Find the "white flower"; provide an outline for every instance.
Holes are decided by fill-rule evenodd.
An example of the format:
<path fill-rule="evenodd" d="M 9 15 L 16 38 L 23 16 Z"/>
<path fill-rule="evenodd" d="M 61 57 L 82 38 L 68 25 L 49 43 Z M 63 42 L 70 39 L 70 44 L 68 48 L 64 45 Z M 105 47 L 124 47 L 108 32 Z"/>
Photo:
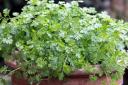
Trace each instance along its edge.
<path fill-rule="evenodd" d="M 10 36 L 6 38 L 3 38 L 2 42 L 8 44 L 12 44 L 13 40 L 12 41 L 12 36 Z"/>
<path fill-rule="evenodd" d="M 59 36 L 63 38 L 64 38 L 65 34 L 65 32 L 64 31 L 60 31 Z"/>

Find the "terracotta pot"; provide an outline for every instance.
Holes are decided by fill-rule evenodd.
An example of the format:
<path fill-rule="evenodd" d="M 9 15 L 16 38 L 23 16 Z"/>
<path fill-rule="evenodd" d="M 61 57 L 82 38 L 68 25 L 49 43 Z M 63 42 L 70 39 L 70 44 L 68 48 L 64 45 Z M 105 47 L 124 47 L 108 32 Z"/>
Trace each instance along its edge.
<path fill-rule="evenodd" d="M 60 81 L 56 79 L 46 79 L 42 80 L 40 84 L 38 85 L 111 85 L 111 78 L 103 77 L 102 77 L 95 81 L 91 81 L 88 77 L 84 76 L 86 77 L 81 77 L 75 78 L 71 77 L 73 78 L 66 78 L 65 80 L 61 81 Z M 24 79 L 19 79 L 13 76 L 12 77 L 12 85 L 29 85 L 27 81 Z M 114 85 L 122 85 L 122 80 L 118 80 L 120 81 L 115 82 Z"/>
<path fill-rule="evenodd" d="M 62 81 L 59 80 L 54 78 L 50 79 L 43 79 L 40 83 L 39 85 L 111 85 L 112 81 L 110 77 L 108 77 L 104 76 L 100 77 L 95 81 L 90 80 L 89 77 L 91 74 L 89 74 L 85 73 L 82 69 L 80 69 L 74 72 L 74 73 L 67 77 Z M 28 81 L 22 78 L 18 78 L 14 76 L 16 75 L 12 75 L 12 85 L 29 85 Z M 122 79 L 121 79 L 117 81 L 115 81 L 113 85 L 122 85 Z M 35 85 L 34 83 L 33 85 Z"/>
<path fill-rule="evenodd" d="M 9 68 L 16 69 L 17 68 L 16 61 L 5 61 L 6 66 L 11 67 Z"/>

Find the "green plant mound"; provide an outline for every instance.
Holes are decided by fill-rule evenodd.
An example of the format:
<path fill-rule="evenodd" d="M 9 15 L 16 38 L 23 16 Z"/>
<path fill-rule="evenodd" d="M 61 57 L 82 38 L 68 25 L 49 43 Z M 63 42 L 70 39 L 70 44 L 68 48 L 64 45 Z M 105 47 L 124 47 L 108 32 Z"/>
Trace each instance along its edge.
<path fill-rule="evenodd" d="M 0 47 L 4 57 L 12 59 L 17 60 L 18 67 L 23 71 L 23 75 L 33 81 L 38 81 L 46 77 L 58 77 L 59 79 L 63 79 L 65 75 L 68 75 L 75 70 L 83 68 L 87 72 L 91 72 L 94 70 L 93 65 L 100 65 L 102 69 L 104 74 L 108 74 L 115 70 L 118 73 L 122 73 L 127 65 L 128 61 L 128 55 L 124 48 L 124 43 L 127 45 L 128 38 L 127 33 L 128 29 L 127 28 L 128 24 L 122 21 L 118 21 L 111 18 L 104 12 L 98 13 L 92 8 L 80 8 L 76 2 L 72 2 L 71 4 L 54 4 L 51 2 L 48 3 L 44 1 L 36 0 L 30 0 L 28 5 L 23 8 L 23 12 L 19 15 L 14 18 L 12 18 L 8 22 L 5 18 L 2 22 L 0 26 Z M 16 13 L 13 15 L 17 15 Z"/>

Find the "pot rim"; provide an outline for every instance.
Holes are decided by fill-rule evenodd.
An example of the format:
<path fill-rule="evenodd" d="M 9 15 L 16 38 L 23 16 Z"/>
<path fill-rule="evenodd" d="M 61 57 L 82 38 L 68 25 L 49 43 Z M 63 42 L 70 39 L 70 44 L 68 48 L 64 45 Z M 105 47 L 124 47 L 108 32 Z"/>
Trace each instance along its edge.
<path fill-rule="evenodd" d="M 99 73 L 104 75 L 103 71 L 100 64 L 96 64 L 98 65 L 92 65 L 95 69 L 95 70 L 91 72 L 87 72 L 86 69 L 80 68 L 82 69 L 77 69 L 73 71 L 68 75 L 65 76 L 69 78 L 72 77 L 89 77 L 91 75 L 95 75 L 99 74 Z M 21 69 L 19 68 L 18 67 L 15 62 L 16 61 L 9 61 L 4 63 L 6 64 L 6 65 L 14 69 L 14 70 L 17 69 L 16 71 Z M 116 72 L 117 71 L 113 70 L 112 73 Z M 50 78 L 46 78 L 44 79 L 48 79 Z M 15 71 L 14 74 L 15 76 Z"/>

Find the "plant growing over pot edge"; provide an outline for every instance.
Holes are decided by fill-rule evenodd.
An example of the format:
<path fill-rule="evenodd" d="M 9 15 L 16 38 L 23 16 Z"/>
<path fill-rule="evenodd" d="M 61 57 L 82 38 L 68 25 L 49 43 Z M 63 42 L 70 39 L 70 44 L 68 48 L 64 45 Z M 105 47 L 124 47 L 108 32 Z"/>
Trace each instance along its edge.
<path fill-rule="evenodd" d="M 65 75 L 70 75 L 70 73 L 76 70 L 81 68 L 85 69 L 85 71 L 90 73 L 95 71 L 95 67 L 92 65 L 100 65 L 104 74 L 109 75 L 114 70 L 118 74 L 123 74 L 124 68 L 127 66 L 128 56 L 127 52 L 124 49 L 124 41 L 127 45 L 127 34 L 128 28 L 127 30 L 128 23 L 124 23 L 123 21 L 118 21 L 111 18 L 104 12 L 98 13 L 92 8 L 79 8 L 77 3 L 73 2 L 70 4 L 60 4 L 60 5 L 49 2 L 37 0 L 31 0 L 27 3 L 30 5 L 25 6 L 22 13 L 14 18 L 11 18 L 9 22 L 6 20 L 2 20 L 0 27 L 0 47 L 4 58 L 9 58 L 17 60 L 17 64 L 19 68 L 22 72 L 22 76 L 28 79 L 33 82 L 38 82 L 42 79 L 46 77 L 56 77 L 60 79 L 63 79 Z"/>

